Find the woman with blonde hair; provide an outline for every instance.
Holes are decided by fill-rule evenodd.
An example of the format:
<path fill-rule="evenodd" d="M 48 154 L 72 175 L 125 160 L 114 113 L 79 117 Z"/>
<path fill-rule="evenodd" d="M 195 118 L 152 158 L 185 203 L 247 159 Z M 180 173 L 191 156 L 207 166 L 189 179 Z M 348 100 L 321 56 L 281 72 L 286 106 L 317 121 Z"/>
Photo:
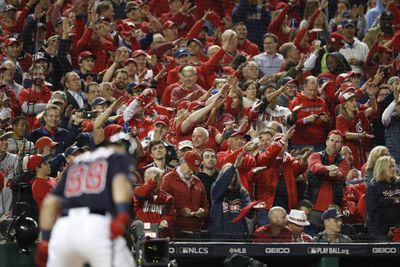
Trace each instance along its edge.
<path fill-rule="evenodd" d="M 376 162 L 373 173 L 373 181 L 367 189 L 365 196 L 366 200 L 366 224 L 371 240 L 376 241 L 391 241 L 393 236 L 393 231 L 399 223 L 400 219 L 400 185 L 395 169 L 395 160 L 389 156 L 381 156 Z"/>
<path fill-rule="evenodd" d="M 374 168 L 377 160 L 381 157 L 384 156 L 389 156 L 389 152 L 386 146 L 375 146 L 370 152 L 367 162 L 363 165 L 362 169 L 365 169 L 364 179 L 367 186 L 368 186 L 373 177 Z"/>
<path fill-rule="evenodd" d="M 357 97 L 355 93 L 356 89 L 355 87 L 349 87 L 344 91 L 340 97 L 341 109 L 340 113 L 336 120 L 336 128 L 344 134 L 344 145 L 348 146 L 351 150 L 354 158 L 354 164 L 355 168 L 360 169 L 366 160 L 366 152 L 365 147 L 368 143 L 368 139 L 374 138 L 374 135 L 367 133 L 371 130 L 369 119 L 377 110 L 377 104 L 374 93 L 371 90 L 372 86 L 370 80 L 366 86 L 370 100 L 370 107 L 364 110 L 360 111 L 358 105 Z"/>

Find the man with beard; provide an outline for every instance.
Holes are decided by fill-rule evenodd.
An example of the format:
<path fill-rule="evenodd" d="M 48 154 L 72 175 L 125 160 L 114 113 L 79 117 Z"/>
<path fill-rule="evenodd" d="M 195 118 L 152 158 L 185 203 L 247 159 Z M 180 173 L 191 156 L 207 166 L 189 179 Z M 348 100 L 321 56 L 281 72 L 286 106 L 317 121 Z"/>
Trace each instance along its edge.
<path fill-rule="evenodd" d="M 239 22 L 234 25 L 234 30 L 237 34 L 238 43 L 237 48 L 240 51 L 242 51 L 251 56 L 255 56 L 260 53 L 258 46 L 247 39 L 247 33 L 248 33 L 247 29 L 246 24 L 242 22 Z"/>
<path fill-rule="evenodd" d="M 342 24 L 344 39 L 345 43 L 344 47 L 338 51 L 344 56 L 351 66 L 353 71 L 360 74 L 364 75 L 364 71 L 363 68 L 367 58 L 369 50 L 368 46 L 364 43 L 355 38 L 356 28 L 355 22 L 351 20 L 345 20 Z"/>
<path fill-rule="evenodd" d="M 202 49 L 203 45 L 202 45 L 201 41 L 195 38 L 194 38 L 187 40 L 187 47 L 190 57 L 190 63 L 193 65 L 198 65 L 202 62 L 206 62 L 207 61 L 207 57 L 202 53 Z"/>
<path fill-rule="evenodd" d="M 117 99 L 122 96 L 125 102 L 128 102 L 129 98 L 127 91 L 125 89 L 128 84 L 128 72 L 124 69 L 117 69 L 114 74 L 114 78 L 112 84 L 112 92 L 113 90 L 112 96 L 116 99 Z"/>
<path fill-rule="evenodd" d="M 18 98 L 21 103 L 21 108 L 24 114 L 28 115 L 29 128 L 31 129 L 36 116 L 44 110 L 47 104 L 51 97 L 51 92 L 49 88 L 45 86 L 44 82 L 46 77 L 45 75 L 45 71 L 41 65 L 36 64 L 31 67 L 29 72 L 32 82 L 32 87 L 28 89 L 24 89 L 20 91 Z"/>
<path fill-rule="evenodd" d="M 82 95 L 81 89 L 82 85 L 82 81 L 79 75 L 75 72 L 67 72 L 65 76 L 64 81 L 65 93 L 67 97 L 67 106 L 71 105 L 75 110 L 77 110 L 81 109 L 85 106 L 86 102 Z"/>
<path fill-rule="evenodd" d="M 20 41 L 15 38 L 9 38 L 4 41 L 4 45 L 5 59 L 10 61 L 14 63 L 15 67 L 14 80 L 19 84 L 21 84 L 23 79 L 23 71 L 20 65 L 17 60 L 21 53 L 21 45 Z"/>
<path fill-rule="evenodd" d="M 200 179 L 204 186 L 207 194 L 207 200 L 208 198 L 211 202 L 211 187 L 213 183 L 216 179 L 219 173 L 220 172 L 216 169 L 217 159 L 215 151 L 211 149 L 204 149 L 201 154 L 202 164 L 202 168 L 200 172 L 195 175 Z"/>

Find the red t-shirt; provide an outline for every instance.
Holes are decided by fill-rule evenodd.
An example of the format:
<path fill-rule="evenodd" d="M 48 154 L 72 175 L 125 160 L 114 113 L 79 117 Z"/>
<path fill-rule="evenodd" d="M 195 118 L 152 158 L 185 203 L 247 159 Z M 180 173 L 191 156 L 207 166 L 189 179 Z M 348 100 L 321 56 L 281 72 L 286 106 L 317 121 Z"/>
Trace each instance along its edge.
<path fill-rule="evenodd" d="M 42 202 L 47 194 L 49 192 L 54 189 L 57 183 L 57 179 L 55 178 L 51 178 L 51 177 L 47 179 L 37 178 L 36 177 L 33 183 L 32 188 L 33 197 L 38 207 L 40 210 Z"/>

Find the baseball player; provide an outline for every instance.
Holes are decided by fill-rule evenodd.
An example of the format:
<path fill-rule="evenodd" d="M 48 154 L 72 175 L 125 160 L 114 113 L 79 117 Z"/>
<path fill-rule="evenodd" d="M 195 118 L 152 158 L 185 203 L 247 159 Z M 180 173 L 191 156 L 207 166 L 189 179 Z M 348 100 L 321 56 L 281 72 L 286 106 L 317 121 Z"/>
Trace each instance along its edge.
<path fill-rule="evenodd" d="M 47 267 L 61 267 L 82 266 L 88 262 L 92 267 L 115 266 L 134 266 L 133 259 L 122 236 L 129 221 L 129 204 L 132 198 L 132 181 L 128 151 L 131 151 L 130 140 L 127 134 L 119 133 L 110 138 L 110 144 L 106 147 L 99 148 L 93 152 L 87 152 L 77 157 L 72 165 L 64 172 L 61 180 L 54 190 L 48 194 L 43 202 L 40 217 L 40 224 L 42 231 L 42 240 L 37 249 L 35 260 L 39 266 L 45 266 L 48 247 L 48 254 Z M 61 211 L 57 219 L 58 211 Z"/>

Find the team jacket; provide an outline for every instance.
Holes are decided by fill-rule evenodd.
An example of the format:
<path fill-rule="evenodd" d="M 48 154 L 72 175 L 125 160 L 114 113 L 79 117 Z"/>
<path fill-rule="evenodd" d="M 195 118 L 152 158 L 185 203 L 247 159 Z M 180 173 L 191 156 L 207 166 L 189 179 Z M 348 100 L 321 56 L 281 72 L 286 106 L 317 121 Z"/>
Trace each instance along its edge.
<path fill-rule="evenodd" d="M 232 221 L 235 217 L 239 215 L 241 209 L 247 206 L 250 202 L 250 198 L 247 191 L 243 190 L 237 192 L 228 189 L 233 177 L 236 173 L 236 168 L 232 166 L 216 179 L 211 188 L 211 207 L 210 216 L 208 224 L 208 228 L 212 238 L 228 238 L 230 239 L 243 238 L 245 234 L 249 232 L 246 219 L 244 218 L 234 223 Z"/>
<path fill-rule="evenodd" d="M 289 210 L 295 207 L 298 200 L 296 181 L 297 176 L 306 171 L 307 166 L 303 165 L 297 160 L 289 154 L 285 153 L 282 160 L 276 160 L 282 148 L 283 144 L 280 140 L 279 142 L 272 143 L 263 154 L 259 154 L 257 158 L 257 165 L 262 166 L 267 166 L 268 168 L 256 175 L 255 181 L 257 188 L 256 195 L 256 199 L 264 201 L 268 210 L 273 206 L 281 170 L 285 181 L 288 196 Z"/>
<path fill-rule="evenodd" d="M 349 162 L 339 154 L 335 158 L 331 159 L 325 151 L 314 153 L 308 158 L 308 168 L 310 172 L 308 174 L 308 186 L 306 194 L 306 198 L 310 200 L 314 205 L 314 210 L 323 211 L 327 209 L 329 204 L 333 203 L 341 206 L 346 177 L 349 170 Z M 330 177 L 327 166 L 332 164 L 338 166 L 338 175 L 335 177 Z"/>
<path fill-rule="evenodd" d="M 319 119 L 317 119 L 311 123 L 304 124 L 304 118 L 312 114 L 319 114 L 323 112 L 329 115 L 328 107 L 323 99 L 319 97 L 315 99 L 309 99 L 305 96 L 299 93 L 289 104 L 288 108 L 292 111 L 294 107 L 295 107 L 301 104 L 303 107 L 298 110 L 297 116 L 296 127 L 296 131 L 291 140 L 292 145 L 297 145 L 310 144 L 314 145 L 321 144 L 325 144 L 326 136 L 329 129 L 329 123 L 326 123 Z"/>
<path fill-rule="evenodd" d="M 202 218 L 189 217 L 189 218 L 183 216 L 181 212 L 183 208 L 188 208 L 192 211 L 196 211 L 200 208 L 203 208 L 208 215 L 208 210 L 209 204 L 207 199 L 207 195 L 204 187 L 199 178 L 193 176 L 189 186 L 182 180 L 175 168 L 174 170 L 170 172 L 163 176 L 163 181 L 161 185 L 161 190 L 165 191 L 171 195 L 175 198 L 175 207 L 178 214 L 174 226 L 175 230 L 182 230 L 197 231 L 201 230 L 207 215 Z"/>
<path fill-rule="evenodd" d="M 154 191 L 157 185 L 155 181 L 151 180 L 142 185 L 135 188 L 134 193 L 134 204 L 135 218 L 145 222 L 155 223 L 159 223 L 163 220 L 167 220 L 169 228 L 172 226 L 176 218 L 176 211 L 174 205 L 174 199 L 171 195 L 166 192 L 162 190 L 155 192 Z"/>

